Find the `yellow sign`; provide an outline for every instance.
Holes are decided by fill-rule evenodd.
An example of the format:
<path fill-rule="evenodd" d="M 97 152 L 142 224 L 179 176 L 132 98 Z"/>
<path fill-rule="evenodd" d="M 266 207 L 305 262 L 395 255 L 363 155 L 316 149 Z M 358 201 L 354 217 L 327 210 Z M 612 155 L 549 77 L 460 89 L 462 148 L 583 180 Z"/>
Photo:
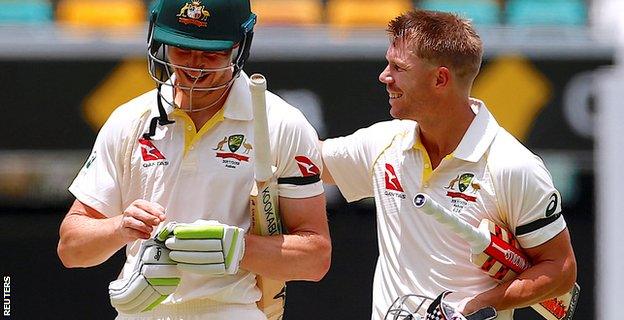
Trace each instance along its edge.
<path fill-rule="evenodd" d="M 503 127 L 519 140 L 524 141 L 526 140 L 536 118 L 549 101 L 552 89 L 549 81 L 531 62 L 520 56 L 498 56 L 486 65 L 477 78 L 473 87 L 472 96 L 484 101 L 501 126 Z"/>
<path fill-rule="evenodd" d="M 113 111 L 119 106 L 140 95 L 155 88 L 155 83 L 148 74 L 146 59 L 128 59 L 120 63 L 85 99 L 83 105 L 83 115 L 89 125 L 96 131 L 100 129 Z"/>

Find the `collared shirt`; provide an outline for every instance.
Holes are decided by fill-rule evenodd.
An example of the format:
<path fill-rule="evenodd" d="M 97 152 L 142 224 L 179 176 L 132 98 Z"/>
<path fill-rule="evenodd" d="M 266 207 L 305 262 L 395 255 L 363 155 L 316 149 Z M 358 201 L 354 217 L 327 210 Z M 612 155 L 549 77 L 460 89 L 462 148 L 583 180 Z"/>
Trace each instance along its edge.
<path fill-rule="evenodd" d="M 472 98 L 471 106 L 476 115 L 458 146 L 451 155 L 444 157 L 438 167 L 433 170 L 427 153 L 420 140 L 418 123 L 408 120 L 397 120 L 378 123 L 368 128 L 359 130 L 350 136 L 326 140 L 323 144 L 323 159 L 341 192 L 349 202 L 368 197 L 374 197 L 376 203 L 379 252 L 373 287 L 373 319 L 382 319 L 395 298 L 412 293 L 435 297 L 445 290 L 456 291 L 455 303 L 465 303 L 468 298 L 494 287 L 498 284 L 471 261 L 469 244 L 435 220 L 414 208 L 413 197 L 421 191 L 477 228 L 483 218 L 512 230 L 522 247 L 529 248 L 542 244 L 555 236 L 565 228 L 565 222 L 561 214 L 560 195 L 553 185 L 552 178 L 540 159 L 500 127 L 482 102 Z M 497 319 L 512 319 L 512 311 L 500 311 Z"/>
<path fill-rule="evenodd" d="M 254 157 L 253 118 L 248 76 L 243 73 L 234 83 L 223 107 L 199 131 L 185 112 L 171 107 L 165 101 L 171 101 L 172 88 L 162 87 L 163 103 L 173 124 L 157 127 L 156 134 L 150 141 L 141 136 L 149 130 L 150 120 L 158 115 L 156 90 L 149 92 L 116 109 L 99 133 L 91 155 L 69 189 L 78 200 L 109 217 L 118 215 L 134 201 L 140 199 L 158 203 L 166 208 L 166 221 L 192 222 L 198 219 L 215 220 L 228 225 L 236 225 L 246 230 L 250 227 L 249 194 L 254 183 L 253 165 Z M 269 137 L 276 177 L 281 181 L 278 190 L 280 196 L 291 198 L 305 198 L 320 195 L 324 191 L 319 176 L 321 163 L 317 135 L 302 113 L 272 93 L 266 92 L 269 127 Z M 183 273 L 179 287 L 164 303 L 178 303 L 200 298 L 227 303 L 252 303 L 259 299 L 260 293 L 255 284 L 255 275 L 242 270 L 236 276 L 210 277 Z M 122 275 L 130 273 L 140 241 L 127 245 L 127 260 Z"/>

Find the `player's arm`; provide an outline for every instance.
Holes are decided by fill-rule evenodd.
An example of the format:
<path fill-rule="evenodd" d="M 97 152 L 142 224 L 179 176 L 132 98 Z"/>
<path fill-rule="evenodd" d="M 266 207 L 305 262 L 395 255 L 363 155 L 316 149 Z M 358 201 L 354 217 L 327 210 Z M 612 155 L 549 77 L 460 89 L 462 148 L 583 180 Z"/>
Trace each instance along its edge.
<path fill-rule="evenodd" d="M 560 296 L 569 291 L 575 283 L 577 267 L 567 228 L 552 239 L 536 247 L 524 249 L 534 265 L 522 273 L 516 278 L 478 295 L 466 304 L 463 313 L 467 314 L 486 306 L 492 306 L 498 310 L 504 310 L 529 306 L 552 297 Z"/>
<path fill-rule="evenodd" d="M 164 210 L 160 205 L 142 200 L 135 201 L 121 214 L 110 218 L 76 199 L 62 222 L 59 231 L 60 238 L 57 249 L 58 256 L 66 267 L 88 267 L 98 265 L 105 261 L 117 251 L 128 243 L 140 239 L 148 239 L 154 227 L 164 220 Z"/>
<path fill-rule="evenodd" d="M 285 281 L 300 280 L 319 281 L 328 271 L 331 258 L 331 243 L 326 213 L 326 205 L 324 193 L 313 197 L 300 199 L 280 197 L 279 201 L 283 222 L 289 234 L 274 236 L 260 236 L 248 234 L 245 239 L 245 253 L 240 267 L 272 279 Z"/>

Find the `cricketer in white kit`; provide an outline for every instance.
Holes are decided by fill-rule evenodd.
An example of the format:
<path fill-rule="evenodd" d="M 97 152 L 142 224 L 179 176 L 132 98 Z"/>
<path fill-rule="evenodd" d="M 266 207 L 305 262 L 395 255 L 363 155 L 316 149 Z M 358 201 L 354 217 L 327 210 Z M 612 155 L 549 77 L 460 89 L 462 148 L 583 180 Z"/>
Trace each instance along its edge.
<path fill-rule="evenodd" d="M 266 98 L 271 161 L 275 168 L 282 221 L 289 234 L 270 236 L 249 235 L 250 219 L 249 195 L 254 185 L 254 124 L 249 78 L 241 69 L 249 55 L 256 17 L 250 10 L 249 0 L 162 0 L 157 2 L 151 14 L 148 54 L 150 76 L 157 82 L 157 89 L 142 95 L 116 109 L 99 132 L 91 154 L 69 189 L 76 199 L 61 225 L 58 252 L 63 264 L 69 267 L 87 267 L 100 264 L 126 245 L 127 260 L 118 278 L 109 285 L 110 304 L 118 311 L 118 319 L 267 319 L 256 304 L 261 294 L 256 285 L 256 275 L 281 281 L 298 280 L 319 281 L 329 269 L 331 246 L 325 208 L 325 200 L 320 175 L 322 169 L 317 135 L 302 113 L 267 90 Z"/>
<path fill-rule="evenodd" d="M 388 93 L 391 114 L 396 120 L 376 123 L 349 136 L 325 140 L 321 145 L 324 164 L 323 180 L 328 183 L 334 182 L 348 202 L 370 197 L 375 198 L 379 252 L 374 278 L 372 319 L 383 319 L 395 299 L 411 293 L 434 298 L 446 291 L 454 291 L 444 298 L 461 316 L 452 319 L 486 320 L 496 316 L 482 310 L 493 308 L 499 313 L 496 319 L 510 320 L 514 309 L 563 294 L 573 286 L 576 278 L 576 265 L 565 221 L 561 213 L 561 197 L 541 159 L 527 149 L 500 126 L 481 101 L 469 97 L 470 89 L 480 67 L 483 50 L 481 40 L 468 21 L 451 14 L 417 9 L 397 17 L 388 24 L 390 43 L 386 54 L 387 66 L 379 76 Z M 417 193 L 424 193 L 475 227 L 485 218 L 510 229 L 529 256 L 534 265 L 515 279 L 499 284 L 470 261 L 471 253 L 468 243 L 433 218 L 415 208 L 413 200 Z M 437 315 L 429 313 L 426 319 L 437 319 Z M 420 316 L 424 317 L 426 308 L 420 308 Z"/>

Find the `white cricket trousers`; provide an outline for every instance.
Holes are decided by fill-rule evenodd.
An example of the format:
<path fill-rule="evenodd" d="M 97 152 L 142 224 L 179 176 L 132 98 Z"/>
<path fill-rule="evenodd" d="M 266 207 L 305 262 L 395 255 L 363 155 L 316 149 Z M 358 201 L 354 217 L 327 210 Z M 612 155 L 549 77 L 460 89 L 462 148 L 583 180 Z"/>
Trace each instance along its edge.
<path fill-rule="evenodd" d="M 235 319 L 254 320 L 268 320 L 263 312 L 259 310 L 255 304 L 225 304 L 207 300 L 195 300 L 189 302 L 163 305 L 162 304 L 150 311 L 138 314 L 131 315 L 119 313 L 115 320 L 214 320 L 231 320 Z"/>

